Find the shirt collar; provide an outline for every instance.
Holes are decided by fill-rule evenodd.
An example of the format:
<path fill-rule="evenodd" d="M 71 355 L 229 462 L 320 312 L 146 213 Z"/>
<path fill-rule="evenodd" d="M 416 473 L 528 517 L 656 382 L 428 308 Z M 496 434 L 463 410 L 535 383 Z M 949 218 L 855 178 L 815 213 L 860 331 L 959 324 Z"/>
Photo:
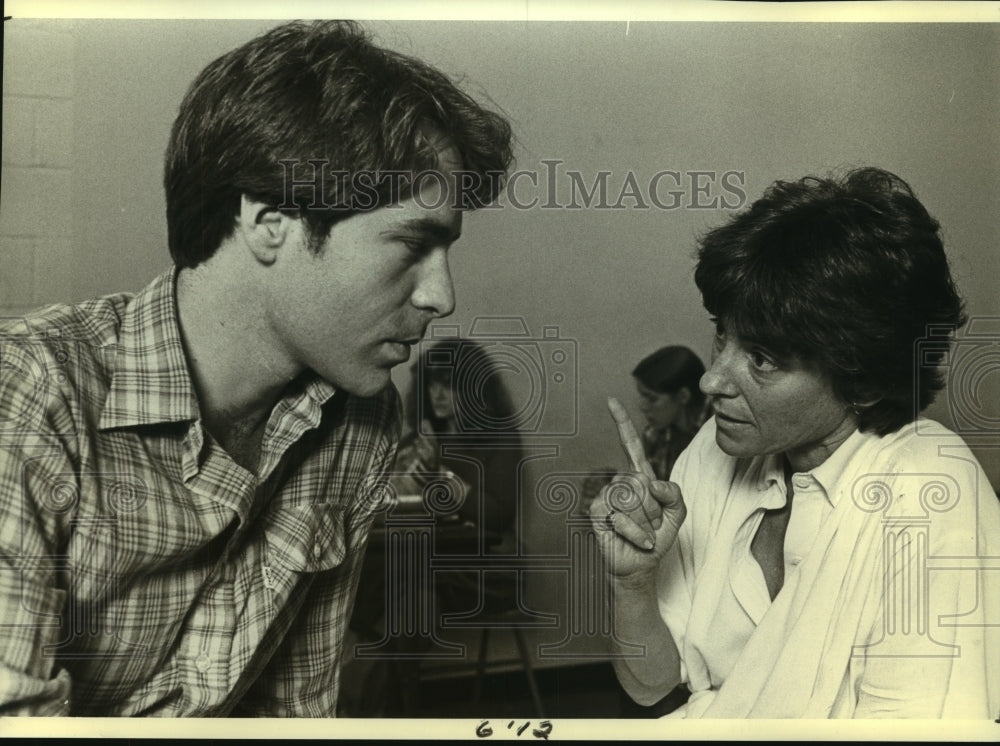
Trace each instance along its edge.
<path fill-rule="evenodd" d="M 191 381 L 179 328 L 175 294 L 177 269 L 173 268 L 156 278 L 127 305 L 123 314 L 110 390 L 101 415 L 99 428 L 104 429 L 169 422 L 190 421 L 199 418 L 199 407 Z"/>
<path fill-rule="evenodd" d="M 200 410 L 188 368 L 179 326 L 175 294 L 177 269 L 173 268 L 159 276 L 128 303 L 123 315 L 112 382 L 102 413 L 99 428 L 104 429 L 169 422 L 196 421 L 200 416 Z M 293 419 L 299 419 L 299 431 L 318 426 L 323 416 L 322 406 L 338 391 L 335 387 L 312 371 L 306 371 L 301 377 L 296 394 L 284 404 Z"/>
<path fill-rule="evenodd" d="M 815 481 L 823 490 L 829 502 L 835 506 L 839 500 L 840 494 L 836 488 L 838 481 L 845 472 L 846 466 L 853 457 L 873 436 L 855 430 L 822 464 L 806 472 L 794 472 L 791 476 L 794 482 L 795 478 L 804 476 Z M 758 464 L 759 474 L 758 488 L 764 492 L 773 484 L 783 485 L 785 480 L 784 459 L 781 454 L 762 456 Z"/>
<path fill-rule="evenodd" d="M 756 461 L 756 467 L 758 475 L 758 490 L 764 491 L 768 490 L 773 483 L 784 484 L 784 458 L 779 454 L 770 454 L 758 458 Z"/>
<path fill-rule="evenodd" d="M 878 437 L 871 433 L 863 433 L 856 429 L 823 463 L 808 472 L 820 485 L 824 490 L 830 503 L 836 507 L 841 495 L 842 489 L 837 489 L 838 483 L 846 473 L 846 469 L 849 463 L 865 444 Z"/>

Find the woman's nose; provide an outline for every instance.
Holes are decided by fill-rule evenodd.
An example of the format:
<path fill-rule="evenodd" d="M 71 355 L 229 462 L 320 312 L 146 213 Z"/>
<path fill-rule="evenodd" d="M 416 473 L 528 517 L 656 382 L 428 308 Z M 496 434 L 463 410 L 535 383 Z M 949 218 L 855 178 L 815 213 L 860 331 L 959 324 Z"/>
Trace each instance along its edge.
<path fill-rule="evenodd" d="M 699 387 L 704 394 L 709 397 L 730 397 L 735 396 L 736 392 L 730 373 L 731 356 L 725 348 L 713 357 L 711 364 L 699 381 Z"/>

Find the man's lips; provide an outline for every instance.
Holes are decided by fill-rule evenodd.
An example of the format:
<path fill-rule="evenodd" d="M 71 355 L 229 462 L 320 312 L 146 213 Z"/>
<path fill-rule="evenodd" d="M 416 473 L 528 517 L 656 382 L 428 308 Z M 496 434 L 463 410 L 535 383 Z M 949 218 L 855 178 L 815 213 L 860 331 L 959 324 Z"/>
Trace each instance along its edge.
<path fill-rule="evenodd" d="M 423 336 L 421 333 L 421 335 L 396 338 L 388 338 L 384 341 L 393 345 L 403 345 L 411 347 L 418 344 L 422 340 Z"/>
<path fill-rule="evenodd" d="M 395 356 L 399 362 L 404 362 L 409 359 L 412 347 L 421 341 L 419 337 L 414 338 L 409 338 L 400 340 L 396 339 L 392 339 L 386 340 L 386 344 L 395 352 Z"/>

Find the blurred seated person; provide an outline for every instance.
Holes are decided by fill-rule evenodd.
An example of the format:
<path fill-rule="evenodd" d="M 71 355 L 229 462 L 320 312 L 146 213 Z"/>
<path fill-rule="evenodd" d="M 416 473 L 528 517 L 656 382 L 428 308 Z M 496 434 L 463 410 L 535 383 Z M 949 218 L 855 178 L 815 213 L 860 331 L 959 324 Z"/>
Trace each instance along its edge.
<path fill-rule="evenodd" d="M 646 458 L 658 480 L 667 480 L 678 457 L 691 441 L 705 420 L 707 399 L 698 384 L 705 371 L 705 366 L 699 357 L 686 346 L 670 345 L 661 348 L 642 359 L 632 372 L 640 404 L 640 409 L 647 422 L 642 433 L 642 443 Z M 584 500 L 587 504 L 612 478 L 616 471 L 613 467 L 605 467 L 585 479 L 583 488 Z"/>
<path fill-rule="evenodd" d="M 436 540 L 432 556 L 493 554 L 517 555 L 519 548 L 518 526 L 519 468 L 523 453 L 515 415 L 499 368 L 481 344 L 464 338 L 445 339 L 424 349 L 413 369 L 413 381 L 407 401 L 407 420 L 413 429 L 402 438 L 390 481 L 398 504 L 386 512 L 388 517 L 404 507 L 402 499 L 422 494 L 424 506 L 438 517 L 437 539 L 441 539 L 455 523 L 478 526 L 478 546 L 466 541 L 459 546 Z M 432 573 L 434 627 L 438 627 L 445 614 L 476 616 L 514 608 L 517 603 L 517 582 L 515 572 L 457 568 Z M 393 699 L 406 684 L 393 678 L 389 667 L 355 660 L 344 671 L 342 716 L 391 716 L 399 703 Z M 351 623 L 352 633 L 363 641 L 386 639 L 386 597 L 395 590 L 386 587 L 385 549 L 375 546 L 368 550 Z M 426 638 L 399 636 L 388 644 L 410 657 L 429 645 Z M 403 665 L 395 673 L 402 678 L 414 672 Z"/>
<path fill-rule="evenodd" d="M 640 361 L 632 373 L 640 400 L 640 409 L 646 420 L 646 426 L 642 434 L 642 441 L 647 460 L 652 467 L 657 479 L 667 480 L 678 456 L 689 444 L 703 423 L 705 416 L 705 396 L 698 384 L 705 371 L 705 366 L 697 355 L 687 347 L 674 345 L 661 348 Z"/>
<path fill-rule="evenodd" d="M 397 455 L 392 480 L 395 494 L 420 494 L 432 481 L 452 492 L 457 517 L 480 528 L 488 554 L 516 554 L 520 543 L 515 531 L 519 489 L 518 470 L 523 455 L 515 415 L 499 369 L 481 344 L 468 339 L 445 339 L 423 350 L 414 369 L 414 379 L 408 399 L 408 421 L 420 425 L 403 439 Z M 439 607 L 449 612 L 473 610 L 480 582 L 477 570 L 439 573 L 436 591 L 440 602 Z M 513 582 L 506 574 L 486 573 L 486 610 L 512 604 Z M 448 502 L 434 500 L 435 505 Z"/>

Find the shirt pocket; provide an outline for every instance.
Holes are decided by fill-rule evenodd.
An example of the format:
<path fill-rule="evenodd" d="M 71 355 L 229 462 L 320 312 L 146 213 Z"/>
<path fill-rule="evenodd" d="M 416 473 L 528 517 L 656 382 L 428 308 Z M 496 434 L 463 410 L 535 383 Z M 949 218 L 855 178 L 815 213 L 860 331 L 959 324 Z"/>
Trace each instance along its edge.
<path fill-rule="evenodd" d="M 347 552 L 347 537 L 344 508 L 330 504 L 314 504 L 285 510 L 273 517 L 273 522 L 267 531 L 268 554 L 273 563 L 289 571 L 314 573 L 334 568 L 342 564 Z"/>

